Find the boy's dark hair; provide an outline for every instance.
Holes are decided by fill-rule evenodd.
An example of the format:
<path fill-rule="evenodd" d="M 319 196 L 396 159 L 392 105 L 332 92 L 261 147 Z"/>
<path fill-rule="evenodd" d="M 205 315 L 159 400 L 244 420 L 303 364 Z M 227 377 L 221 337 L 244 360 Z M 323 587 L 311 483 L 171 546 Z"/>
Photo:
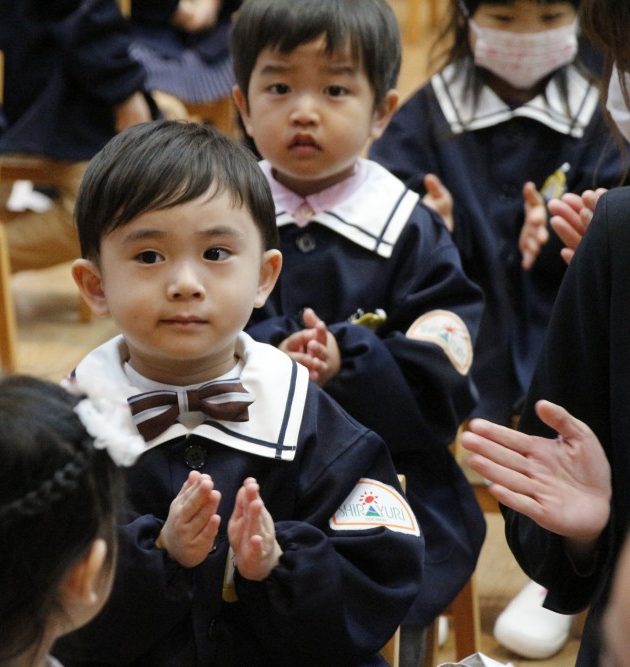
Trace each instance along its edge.
<path fill-rule="evenodd" d="M 324 36 L 328 53 L 344 48 L 349 42 L 353 58 L 363 66 L 374 93 L 376 108 L 381 105 L 388 90 L 396 86 L 401 60 L 400 34 L 396 18 L 389 4 L 384 0 L 245 0 L 239 12 L 231 35 L 231 48 L 236 80 L 246 99 L 251 75 L 260 53 L 266 48 L 274 49 L 286 54 L 305 44 Z"/>
<path fill-rule="evenodd" d="M 104 538 L 108 546 L 107 566 L 113 567 L 116 544 L 116 509 L 121 490 L 119 473 L 105 450 L 94 450 L 93 438 L 89 436 L 74 410 L 79 398 L 71 395 L 58 385 L 32 377 L 14 376 L 0 380 L 0 542 L 0 617 L 3 623 L 0 637 L 0 664 L 41 644 L 51 614 L 64 614 L 58 598 L 59 586 L 67 572 L 86 552 L 95 538 Z"/>
<path fill-rule="evenodd" d="M 75 216 L 83 256 L 90 259 L 98 258 L 102 237 L 146 212 L 173 207 L 193 200 L 210 192 L 213 197 L 225 191 L 229 193 L 235 206 L 245 206 L 259 229 L 265 249 L 276 248 L 279 242 L 275 218 L 275 209 L 269 186 L 254 157 L 248 150 L 209 126 L 195 123 L 162 120 L 136 125 L 115 136 L 90 162 L 83 178 L 76 203 Z"/>

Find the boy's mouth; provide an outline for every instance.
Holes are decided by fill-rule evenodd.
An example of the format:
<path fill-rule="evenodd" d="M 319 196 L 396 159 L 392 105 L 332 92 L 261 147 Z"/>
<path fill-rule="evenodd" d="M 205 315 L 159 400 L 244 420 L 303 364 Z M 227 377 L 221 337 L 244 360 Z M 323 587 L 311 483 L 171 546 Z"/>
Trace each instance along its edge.
<path fill-rule="evenodd" d="M 197 316 L 189 315 L 176 315 L 176 316 L 165 318 L 162 320 L 164 323 L 178 325 L 193 325 L 204 324 L 208 321 Z"/>
<path fill-rule="evenodd" d="M 295 135 L 292 139 L 289 144 L 289 149 L 295 149 L 320 150 L 321 147 L 319 145 L 312 136 L 308 134 L 304 134 L 300 133 Z"/>

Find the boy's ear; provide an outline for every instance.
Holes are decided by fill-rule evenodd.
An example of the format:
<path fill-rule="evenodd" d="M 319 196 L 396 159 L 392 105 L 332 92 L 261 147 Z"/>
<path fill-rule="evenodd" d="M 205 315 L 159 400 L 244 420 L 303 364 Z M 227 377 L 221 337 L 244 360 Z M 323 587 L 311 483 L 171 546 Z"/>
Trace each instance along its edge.
<path fill-rule="evenodd" d="M 243 124 L 248 136 L 252 137 L 252 128 L 250 120 L 247 99 L 245 95 L 238 85 L 234 85 L 232 91 L 233 99 L 242 118 Z"/>
<path fill-rule="evenodd" d="M 276 249 L 272 249 L 264 252 L 260 270 L 259 283 L 254 304 L 254 308 L 259 308 L 264 305 L 276 282 L 282 266 L 282 255 L 280 251 Z"/>
<path fill-rule="evenodd" d="M 98 267 L 93 261 L 85 259 L 78 259 L 73 262 L 72 269 L 72 276 L 82 296 L 96 315 L 103 316 L 109 315 L 109 311 L 103 288 L 103 283 L 101 273 Z"/>
<path fill-rule="evenodd" d="M 107 544 L 102 538 L 98 538 L 93 541 L 85 555 L 72 566 L 62 581 L 60 593 L 65 608 L 71 614 L 73 609 L 78 610 L 93 607 L 102 602 L 100 579 L 107 553 Z"/>
<path fill-rule="evenodd" d="M 385 98 L 379 107 L 375 110 L 372 122 L 371 132 L 370 135 L 372 139 L 377 139 L 382 135 L 398 107 L 399 99 L 399 92 L 395 89 L 390 89 L 386 94 Z"/>

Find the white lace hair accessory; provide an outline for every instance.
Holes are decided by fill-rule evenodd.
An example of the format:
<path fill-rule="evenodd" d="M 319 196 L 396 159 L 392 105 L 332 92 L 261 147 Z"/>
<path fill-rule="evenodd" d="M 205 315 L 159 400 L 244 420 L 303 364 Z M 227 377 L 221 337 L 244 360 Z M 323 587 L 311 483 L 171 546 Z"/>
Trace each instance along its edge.
<path fill-rule="evenodd" d="M 112 387 L 108 388 L 102 377 L 97 382 L 83 381 L 79 383 L 75 378 L 64 383 L 65 388 L 72 393 L 87 396 L 76 405 L 74 409 L 86 430 L 94 439 L 94 446 L 98 449 L 106 449 L 113 461 L 120 466 L 131 466 L 145 450 L 145 441 L 139 433 L 133 421 L 127 401 Z"/>

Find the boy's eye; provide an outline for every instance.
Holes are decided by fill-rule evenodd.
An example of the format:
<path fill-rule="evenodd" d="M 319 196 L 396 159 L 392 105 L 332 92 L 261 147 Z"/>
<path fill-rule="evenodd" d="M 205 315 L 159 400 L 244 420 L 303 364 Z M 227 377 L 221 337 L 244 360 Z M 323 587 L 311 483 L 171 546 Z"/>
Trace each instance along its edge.
<path fill-rule="evenodd" d="M 348 94 L 348 89 L 342 86 L 338 85 L 332 85 L 325 89 L 326 93 L 332 97 L 339 97 L 344 96 Z"/>
<path fill-rule="evenodd" d="M 269 86 L 269 91 L 274 94 L 279 95 L 283 95 L 289 93 L 289 85 L 282 83 L 277 83 Z"/>
<path fill-rule="evenodd" d="M 206 250 L 203 255 L 204 259 L 211 261 L 221 261 L 227 259 L 230 255 L 229 251 L 225 250 L 225 249 L 213 247 Z"/>
<path fill-rule="evenodd" d="M 143 264 L 154 264 L 159 262 L 164 261 L 164 257 L 156 251 L 148 250 L 140 253 L 136 255 L 136 259 Z"/>

